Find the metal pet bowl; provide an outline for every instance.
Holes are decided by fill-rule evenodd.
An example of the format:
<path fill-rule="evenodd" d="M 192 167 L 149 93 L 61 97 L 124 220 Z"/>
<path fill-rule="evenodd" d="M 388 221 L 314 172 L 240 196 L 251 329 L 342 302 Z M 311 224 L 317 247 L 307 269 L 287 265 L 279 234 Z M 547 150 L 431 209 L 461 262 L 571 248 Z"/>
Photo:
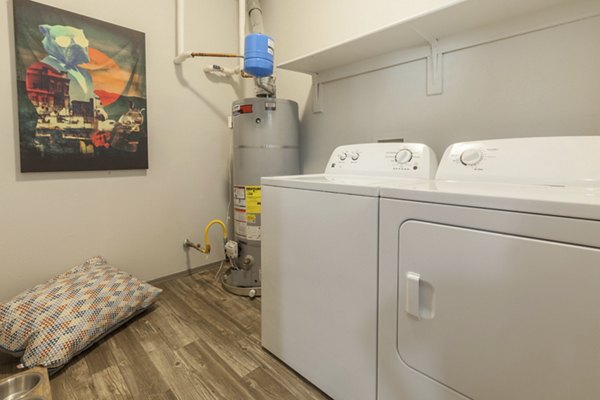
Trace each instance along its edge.
<path fill-rule="evenodd" d="M 36 388 L 41 382 L 43 377 L 41 373 L 37 372 L 26 372 L 0 381 L 0 400 L 16 400 L 22 398 Z M 38 398 L 36 397 L 31 397 L 31 399 Z"/>

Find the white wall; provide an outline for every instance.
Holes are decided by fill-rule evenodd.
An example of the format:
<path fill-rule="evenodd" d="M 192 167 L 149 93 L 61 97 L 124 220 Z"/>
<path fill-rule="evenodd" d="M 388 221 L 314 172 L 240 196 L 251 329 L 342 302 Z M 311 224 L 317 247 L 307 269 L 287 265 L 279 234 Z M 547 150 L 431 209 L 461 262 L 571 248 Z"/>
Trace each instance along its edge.
<path fill-rule="evenodd" d="M 275 39 L 275 60 L 276 64 L 336 45 L 401 20 L 410 18 L 437 8 L 447 6 L 464 0 L 347 0 L 343 1 L 321 0 L 288 1 L 274 0 L 261 0 L 263 11 L 265 31 Z M 276 70 L 278 82 L 277 91 L 278 97 L 291 99 L 299 102 L 300 114 L 304 114 L 306 102 L 309 96 L 311 79 L 308 75 L 282 70 Z"/>
<path fill-rule="evenodd" d="M 149 169 L 137 171 L 112 171 L 48 173 L 19 173 L 18 136 L 11 0 L 0 0 L 0 85 L 5 88 L 0 100 L 0 117 L 3 122 L 0 139 L 0 299 L 6 299 L 22 290 L 69 268 L 94 255 L 103 255 L 113 264 L 145 279 L 153 279 L 219 260 L 221 256 L 220 235 L 216 228 L 210 236 L 216 247 L 210 256 L 184 252 L 182 245 L 184 238 L 201 241 L 204 224 L 214 218 L 225 218 L 228 194 L 228 157 L 231 144 L 231 131 L 225 126 L 231 103 L 237 96 L 236 91 L 225 82 L 211 82 L 200 70 L 205 61 L 189 60 L 179 71 L 172 63 L 175 52 L 175 1 L 107 0 L 100 3 L 76 0 L 43 0 L 47 4 L 141 31 L 146 33 L 149 151 Z M 237 1 L 201 1 L 186 2 L 186 49 L 202 51 L 237 52 Z"/>
<path fill-rule="evenodd" d="M 312 113 L 309 76 L 280 70 L 278 91 L 304 105 L 301 123 L 303 172 L 321 172 L 328 157 L 335 146 L 347 143 L 369 142 L 384 138 L 403 137 L 407 141 L 424 142 L 432 146 L 439 157 L 449 144 L 458 141 L 510 137 L 554 135 L 600 135 L 600 79 L 596 76 L 600 68 L 600 49 L 594 41 L 600 34 L 600 17 L 447 54 L 444 59 L 444 94 L 437 96 L 426 96 L 425 61 L 415 62 L 329 83 L 323 85 L 325 111 L 320 114 Z M 280 62 L 357 36 L 361 24 L 367 20 L 366 32 L 425 9 L 415 11 L 415 2 L 378 0 L 368 3 L 379 10 L 395 2 L 397 10 L 386 15 L 379 15 L 356 5 L 335 11 L 326 5 L 318 11 L 312 2 L 294 2 L 293 13 L 275 0 L 264 0 L 267 31 L 276 39 Z M 304 21 L 295 15 L 312 15 Z M 408 6 L 402 11 L 401 3 Z"/>
<path fill-rule="evenodd" d="M 463 1 L 463 0 L 349 0 L 341 1 L 323 0 L 283 1 L 279 0 L 261 0 L 266 33 L 274 37 L 276 45 L 276 56 L 278 62 L 291 59 L 344 42 L 363 34 L 434 9 Z"/>

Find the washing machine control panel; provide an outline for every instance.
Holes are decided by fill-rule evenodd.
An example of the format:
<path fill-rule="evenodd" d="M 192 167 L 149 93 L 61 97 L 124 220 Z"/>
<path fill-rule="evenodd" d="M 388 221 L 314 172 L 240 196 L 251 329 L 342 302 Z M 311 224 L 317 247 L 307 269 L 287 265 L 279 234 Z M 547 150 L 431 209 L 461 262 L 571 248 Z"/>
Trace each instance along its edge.
<path fill-rule="evenodd" d="M 437 164 L 437 159 L 433 150 L 426 145 L 417 143 L 368 143 L 366 144 L 345 145 L 337 148 L 332 153 L 325 170 L 326 174 L 340 174 L 391 177 L 402 177 L 420 179 L 432 179 L 435 175 Z"/>
<path fill-rule="evenodd" d="M 600 186 L 600 136 L 585 136 L 583 137 L 543 137 L 493 140 L 476 142 L 466 142 L 453 144 L 446 150 L 440 162 L 436 176 L 438 180 L 520 183 L 559 186 L 573 185 Z"/>
<path fill-rule="evenodd" d="M 461 163 L 466 166 L 473 166 L 478 164 L 483 158 L 483 152 L 481 148 L 474 148 L 466 149 L 461 153 L 460 158 Z"/>
<path fill-rule="evenodd" d="M 407 148 L 405 148 L 400 150 L 396 153 L 394 158 L 397 163 L 401 165 L 405 164 L 409 162 L 413 159 L 413 154 L 411 150 Z"/>

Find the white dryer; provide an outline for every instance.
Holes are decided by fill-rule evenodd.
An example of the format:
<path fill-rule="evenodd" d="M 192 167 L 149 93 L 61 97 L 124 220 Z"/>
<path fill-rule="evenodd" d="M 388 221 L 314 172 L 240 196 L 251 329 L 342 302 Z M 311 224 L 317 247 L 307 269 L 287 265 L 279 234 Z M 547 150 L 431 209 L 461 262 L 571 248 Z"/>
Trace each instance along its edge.
<path fill-rule="evenodd" d="M 532 400 L 599 399 L 600 390 L 600 136 L 511 139 L 456 144 L 446 149 L 433 184 L 381 188 L 379 297 L 378 400 Z"/>
<path fill-rule="evenodd" d="M 335 149 L 323 174 L 262 178 L 262 189 L 262 346 L 268 350 L 334 399 L 353 400 L 374 400 L 376 396 L 377 280 L 379 189 L 383 183 L 400 182 L 407 185 L 433 178 L 438 161 L 432 150 L 425 145 L 404 143 L 379 143 L 343 146 Z"/>

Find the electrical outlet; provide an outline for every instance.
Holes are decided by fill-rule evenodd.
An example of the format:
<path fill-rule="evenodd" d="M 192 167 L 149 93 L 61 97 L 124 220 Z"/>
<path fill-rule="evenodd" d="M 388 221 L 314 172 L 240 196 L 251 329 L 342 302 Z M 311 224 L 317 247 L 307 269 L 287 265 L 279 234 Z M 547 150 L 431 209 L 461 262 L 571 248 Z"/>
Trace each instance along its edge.
<path fill-rule="evenodd" d="M 227 257 L 231 259 L 235 259 L 238 258 L 239 253 L 238 252 L 238 243 L 234 241 L 230 240 L 228 241 L 227 241 L 224 247 L 225 247 L 225 253 Z"/>

